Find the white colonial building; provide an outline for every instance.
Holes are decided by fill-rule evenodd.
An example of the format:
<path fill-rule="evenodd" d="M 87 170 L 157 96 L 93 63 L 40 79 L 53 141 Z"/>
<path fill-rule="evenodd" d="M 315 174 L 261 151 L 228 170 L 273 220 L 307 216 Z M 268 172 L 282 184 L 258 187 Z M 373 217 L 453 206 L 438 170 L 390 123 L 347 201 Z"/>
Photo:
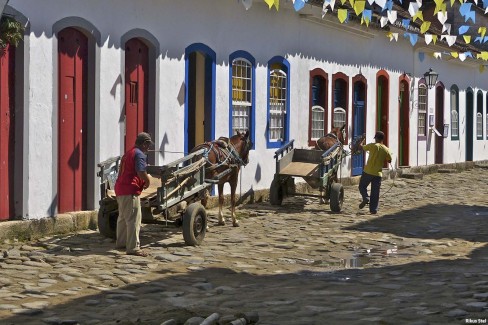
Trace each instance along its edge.
<path fill-rule="evenodd" d="M 242 172 L 239 189 L 241 193 L 269 188 L 275 170 L 274 151 L 293 138 L 297 147 L 308 147 L 334 125 L 346 125 L 347 143 L 359 134 L 366 133 L 370 140 L 377 129 L 386 132 L 386 143 L 394 154 L 394 166 L 413 166 L 488 159 L 488 129 L 487 121 L 488 73 L 480 72 L 480 60 L 437 60 L 430 53 L 450 50 L 444 41 L 428 46 L 419 41 L 414 47 L 402 37 L 396 42 L 391 42 L 384 29 L 373 23 L 367 28 L 352 17 L 348 24 L 341 24 L 333 14 L 321 15 L 322 7 L 309 5 L 297 12 L 290 1 L 282 0 L 279 11 L 258 0 L 248 10 L 237 0 L 10 0 L 4 13 L 26 25 L 24 41 L 16 48 L 10 47 L 2 57 L 0 100 L 2 125 L 9 125 L 0 138 L 1 178 L 0 219 L 35 219 L 69 211 L 98 209 L 99 183 L 96 164 L 110 157 L 120 155 L 142 129 L 150 132 L 160 153 L 152 153 L 149 159 L 152 164 L 162 164 L 180 158 L 194 146 L 204 141 L 233 134 L 235 130 L 249 129 L 254 143 L 249 164 Z M 360 175 L 364 159 L 347 157 L 341 172 L 343 177 Z M 439 74 L 437 84 L 429 89 L 423 77 L 430 67 Z M 388 31 L 402 31 L 391 24 Z"/>

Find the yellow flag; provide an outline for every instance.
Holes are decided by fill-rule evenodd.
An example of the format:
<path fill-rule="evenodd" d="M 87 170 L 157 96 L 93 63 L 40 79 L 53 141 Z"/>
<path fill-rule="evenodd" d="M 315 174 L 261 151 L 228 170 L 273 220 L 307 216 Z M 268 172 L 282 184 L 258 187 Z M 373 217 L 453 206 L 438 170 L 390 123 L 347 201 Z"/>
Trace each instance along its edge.
<path fill-rule="evenodd" d="M 432 35 L 432 40 L 434 44 L 436 44 L 438 37 L 437 35 Z"/>
<path fill-rule="evenodd" d="M 443 3 L 439 4 L 441 5 L 436 5 L 434 12 L 434 16 L 435 15 L 439 12 L 445 13 L 447 10 L 447 4 Z"/>
<path fill-rule="evenodd" d="M 485 27 L 481 27 L 478 29 L 478 34 L 479 32 L 481 36 L 483 39 L 486 33 L 487 28 Z"/>
<path fill-rule="evenodd" d="M 348 13 L 347 9 L 338 9 L 338 18 L 341 23 L 345 23 L 344 22 L 347 18 L 347 13 Z"/>
<path fill-rule="evenodd" d="M 480 74 L 481 73 L 483 73 L 485 69 L 485 67 L 482 63 L 479 67 Z"/>
<path fill-rule="evenodd" d="M 272 6 L 273 6 L 274 2 L 274 0 L 266 0 L 264 1 L 268 4 L 269 8 L 270 10 Z"/>
<path fill-rule="evenodd" d="M 469 35 L 463 35 L 464 40 L 466 44 L 469 44 L 471 41 L 471 36 Z"/>
<path fill-rule="evenodd" d="M 457 58 L 458 58 L 459 54 L 458 56 L 458 52 L 452 52 L 450 53 L 452 57 Z"/>
<path fill-rule="evenodd" d="M 451 7 L 453 7 L 455 0 L 451 0 L 450 3 L 451 3 Z"/>
<path fill-rule="evenodd" d="M 423 22 L 420 29 L 421 33 L 422 34 L 423 34 L 427 31 L 428 31 L 429 28 L 431 24 L 432 23 L 428 21 L 424 21 L 426 22 Z"/>
<path fill-rule="evenodd" d="M 480 53 L 482 59 L 486 61 L 488 61 L 488 53 L 487 51 L 483 51 L 482 53 L 481 51 L 481 55 Z"/>
<path fill-rule="evenodd" d="M 354 8 L 355 2 L 355 0 L 349 0 L 351 7 Z"/>
<path fill-rule="evenodd" d="M 364 10 L 365 8 L 365 5 L 366 1 L 360 0 L 359 0 L 355 2 L 354 7 L 355 12 L 358 17 Z"/>
<path fill-rule="evenodd" d="M 412 17 L 412 21 L 415 22 L 417 18 L 418 19 L 421 19 L 419 20 L 424 21 L 423 14 L 421 10 L 420 10 L 415 14 L 416 15 Z"/>
<path fill-rule="evenodd" d="M 344 5 L 346 1 L 347 0 L 340 0 L 342 5 Z"/>
<path fill-rule="evenodd" d="M 279 10 L 279 1 L 281 0 L 274 0 L 274 4 L 277 11 Z"/>

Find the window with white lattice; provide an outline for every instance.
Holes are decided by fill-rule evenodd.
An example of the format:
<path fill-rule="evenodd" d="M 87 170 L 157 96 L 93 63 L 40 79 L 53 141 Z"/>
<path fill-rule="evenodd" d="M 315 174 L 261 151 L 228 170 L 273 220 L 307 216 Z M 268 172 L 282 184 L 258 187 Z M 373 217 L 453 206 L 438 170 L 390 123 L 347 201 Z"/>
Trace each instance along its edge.
<path fill-rule="evenodd" d="M 427 88 L 425 84 L 419 84 L 418 93 L 418 136 L 426 136 L 426 127 L 427 107 Z"/>
<path fill-rule="evenodd" d="M 458 107 L 459 101 L 459 94 L 457 86 L 453 85 L 451 88 L 450 95 L 451 120 L 451 139 L 454 140 L 458 140 L 459 138 L 459 105 Z"/>
<path fill-rule="evenodd" d="M 476 126 L 477 138 L 482 138 L 483 136 L 483 120 L 482 115 L 479 111 L 476 116 Z"/>
<path fill-rule="evenodd" d="M 346 113 L 345 109 L 340 107 L 336 107 L 335 109 L 334 107 L 334 114 L 333 127 L 339 127 L 339 128 L 345 125 L 346 123 Z"/>
<path fill-rule="evenodd" d="M 285 125 L 287 97 L 287 76 L 286 72 L 280 69 L 270 70 L 269 76 L 270 80 L 269 87 L 269 117 L 270 115 L 269 124 L 269 141 L 284 141 L 285 137 Z"/>
<path fill-rule="evenodd" d="M 322 107 L 317 105 L 312 107 L 312 140 L 316 140 L 324 135 L 325 129 L 325 122 L 324 115 L 325 109 Z"/>
<path fill-rule="evenodd" d="M 248 60 L 241 58 L 237 58 L 232 61 L 232 134 L 236 134 L 237 131 L 246 131 L 250 129 L 250 119 L 252 108 L 252 77 L 253 79 L 252 70 L 252 65 Z"/>
<path fill-rule="evenodd" d="M 451 136 L 453 137 L 457 137 L 459 136 L 458 121 L 458 113 L 456 110 L 452 110 L 451 113 Z"/>

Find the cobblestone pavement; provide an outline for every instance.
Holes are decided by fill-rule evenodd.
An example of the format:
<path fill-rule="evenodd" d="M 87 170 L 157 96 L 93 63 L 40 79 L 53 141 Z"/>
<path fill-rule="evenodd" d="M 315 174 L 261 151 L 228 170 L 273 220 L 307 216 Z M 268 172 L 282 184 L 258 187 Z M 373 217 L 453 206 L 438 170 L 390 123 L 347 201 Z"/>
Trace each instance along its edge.
<path fill-rule="evenodd" d="M 28 243 L 10 242 L 0 244 L 4 256 L 0 260 L 0 324 L 161 324 L 171 319 L 180 325 L 193 316 L 206 317 L 216 312 L 223 316 L 247 312 L 258 312 L 260 324 L 461 324 L 486 322 L 488 315 L 488 196 L 488 169 L 475 169 L 458 173 L 425 175 L 423 180 L 400 179 L 383 181 L 379 215 L 372 215 L 358 208 L 360 198 L 356 186 L 345 187 L 344 212 L 337 214 L 330 213 L 328 205 L 320 205 L 317 199 L 297 197 L 285 199 L 282 207 L 274 207 L 265 202 L 241 206 L 238 210 L 241 227 L 233 228 L 230 221 L 223 227 L 216 226 L 216 210 L 209 210 L 211 227 L 202 247 L 184 246 L 181 230 L 154 225 L 144 225 L 141 234 L 142 243 L 152 256 L 145 258 L 130 256 L 114 249 L 113 242 L 92 231 L 66 236 L 45 238 Z"/>

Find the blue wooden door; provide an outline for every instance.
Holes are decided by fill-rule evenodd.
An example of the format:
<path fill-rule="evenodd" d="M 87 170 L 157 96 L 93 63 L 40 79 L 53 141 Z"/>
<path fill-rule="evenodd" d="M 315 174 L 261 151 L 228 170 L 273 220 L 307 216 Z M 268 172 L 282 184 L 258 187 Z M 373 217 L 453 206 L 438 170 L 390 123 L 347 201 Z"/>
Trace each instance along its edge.
<path fill-rule="evenodd" d="M 365 133 L 364 125 L 365 117 L 365 109 L 364 94 L 361 94 L 361 88 L 357 82 L 354 87 L 353 115 L 353 139 L 360 135 Z M 352 176 L 361 175 L 363 170 L 364 162 L 364 153 L 359 154 L 352 156 Z"/>

